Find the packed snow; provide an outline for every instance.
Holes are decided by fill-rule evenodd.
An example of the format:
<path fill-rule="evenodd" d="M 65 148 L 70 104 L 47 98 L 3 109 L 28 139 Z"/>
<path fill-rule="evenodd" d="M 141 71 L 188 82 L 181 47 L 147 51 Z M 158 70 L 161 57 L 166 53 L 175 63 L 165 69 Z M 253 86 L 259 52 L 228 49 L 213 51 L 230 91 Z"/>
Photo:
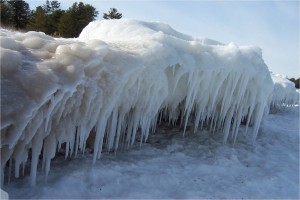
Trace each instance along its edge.
<path fill-rule="evenodd" d="M 102 151 L 117 151 L 120 147 L 127 148 L 135 144 L 136 139 L 141 144 L 147 141 L 150 133 L 155 131 L 157 123 L 167 122 L 170 127 L 177 125 L 184 128 L 180 135 L 186 135 L 188 124 L 193 123 L 193 132 L 206 128 L 211 133 L 222 131 L 224 142 L 234 143 L 238 137 L 239 128 L 242 121 L 246 124 L 245 135 L 250 124 L 251 126 L 251 140 L 255 141 L 262 119 L 266 116 L 274 87 L 269 71 L 262 58 L 261 48 L 250 46 L 238 46 L 232 43 L 227 45 L 208 39 L 196 39 L 176 31 L 166 24 L 131 20 L 105 20 L 90 23 L 82 32 L 79 38 L 70 39 L 54 38 L 39 32 L 18 33 L 1 29 L 1 176 L 1 183 L 10 181 L 12 168 L 16 179 L 25 173 L 26 167 L 30 162 L 30 183 L 35 186 L 37 169 L 40 164 L 47 180 L 50 169 L 50 163 L 57 153 L 63 151 L 66 159 L 76 157 L 79 152 L 85 153 L 88 138 L 93 142 L 93 162 L 100 158 Z"/>
<path fill-rule="evenodd" d="M 13 199 L 98 199 L 166 199 L 205 199 L 209 198 L 216 199 L 299 199 L 299 107 L 284 107 L 278 110 L 276 114 L 269 114 L 261 127 L 255 144 L 251 143 L 248 135 L 244 134 L 245 126 L 241 126 L 238 141 L 234 144 L 222 144 L 222 132 L 211 134 L 207 131 L 199 131 L 194 135 L 189 123 L 186 138 L 181 138 L 182 128 L 171 128 L 166 124 L 159 126 L 157 130 L 149 136 L 149 142 L 140 147 L 136 144 L 128 151 L 119 151 L 116 156 L 108 152 L 103 152 L 102 158 L 95 165 L 91 165 L 92 154 L 87 153 L 85 157 L 79 156 L 75 159 L 69 159 L 65 161 L 63 155 L 57 157 L 52 161 L 51 172 L 46 183 L 40 170 L 36 187 L 31 187 L 27 184 L 29 177 L 12 181 L 9 185 L 5 185 L 3 189 L 8 192 Z"/>

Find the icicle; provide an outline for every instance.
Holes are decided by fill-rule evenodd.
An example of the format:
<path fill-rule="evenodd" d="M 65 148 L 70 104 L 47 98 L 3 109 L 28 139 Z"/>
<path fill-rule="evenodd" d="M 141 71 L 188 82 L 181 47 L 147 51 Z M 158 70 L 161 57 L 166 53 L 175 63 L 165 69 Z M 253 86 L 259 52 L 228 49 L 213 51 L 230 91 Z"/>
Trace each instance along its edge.
<path fill-rule="evenodd" d="M 15 159 L 15 166 L 14 164 L 15 172 L 15 178 L 19 178 L 20 164 L 18 161 L 17 163 Z"/>
<path fill-rule="evenodd" d="M 264 112 L 265 105 L 263 103 L 259 103 L 257 106 L 257 110 L 254 122 L 253 135 L 252 139 L 253 141 L 254 142 L 257 136 L 259 128 Z"/>
<path fill-rule="evenodd" d="M 35 186 L 36 182 L 37 164 L 38 166 L 39 157 L 42 147 L 43 144 L 42 139 L 37 133 L 36 137 L 33 138 L 32 145 L 32 156 L 31 163 L 30 178 L 30 182 L 31 186 Z M 44 151 L 46 151 L 45 149 Z"/>
<path fill-rule="evenodd" d="M 227 111 L 226 117 L 224 123 L 224 128 L 223 132 L 224 134 L 223 139 L 223 143 L 226 144 L 229 133 L 231 120 L 232 120 L 233 112 L 234 111 L 232 106 L 228 112 Z"/>
<path fill-rule="evenodd" d="M 131 121 L 129 124 L 127 131 L 126 144 L 127 142 L 127 149 L 130 145 L 130 143 L 133 131 L 133 125 L 134 127 L 133 123 L 135 122 Z"/>
<path fill-rule="evenodd" d="M 111 122 L 108 136 L 109 137 L 108 140 L 108 150 L 112 150 L 111 149 L 113 146 L 113 142 L 114 144 L 115 137 L 117 126 L 118 120 L 117 122 L 118 117 L 118 113 L 117 108 L 115 108 L 112 114 Z"/>
<path fill-rule="evenodd" d="M 75 131 L 76 129 L 75 133 L 76 137 L 75 152 L 75 157 L 76 159 L 79 147 L 79 137 L 80 139 L 79 135 L 80 136 L 78 132 L 78 130 L 76 127 Z"/>
<path fill-rule="evenodd" d="M 45 180 L 47 181 L 48 176 L 50 169 L 50 162 L 53 157 L 54 159 L 57 142 L 53 135 L 50 135 L 45 138 L 44 146 L 45 156 Z"/>
<path fill-rule="evenodd" d="M 248 110 L 250 110 L 248 112 L 246 126 L 245 134 L 247 134 L 249 125 L 250 123 L 251 117 L 252 119 L 252 114 L 254 110 L 254 106 L 250 106 Z"/>
<path fill-rule="evenodd" d="M 138 113 L 140 112 L 137 110 L 134 111 L 134 117 L 133 115 L 132 121 L 134 122 L 132 128 L 132 132 L 130 140 L 130 145 L 134 145 L 133 144 L 135 140 L 137 129 L 138 124 L 138 120 L 140 117 Z"/>
<path fill-rule="evenodd" d="M 121 132 L 121 128 L 123 123 L 124 118 L 124 114 L 122 113 L 120 113 L 118 117 L 117 123 L 118 121 L 117 126 L 116 137 L 114 150 L 115 156 L 119 145 L 120 136 Z"/>
<path fill-rule="evenodd" d="M 66 143 L 65 156 L 65 160 L 66 160 L 69 154 L 69 147 L 70 149 L 69 144 L 71 143 L 67 142 Z"/>
<path fill-rule="evenodd" d="M 8 178 L 8 184 L 9 184 L 11 179 L 12 165 L 12 159 L 10 159 L 9 162 L 9 167 L 8 171 L 9 169 Z"/>
<path fill-rule="evenodd" d="M 94 150 L 93 163 L 95 163 L 97 158 L 99 159 L 101 155 L 103 140 L 105 130 L 107 121 L 103 115 L 99 120 L 96 129 L 96 136 L 94 144 Z"/>
<path fill-rule="evenodd" d="M 22 176 L 25 176 L 25 172 L 26 162 L 24 160 L 22 163 Z"/>
<path fill-rule="evenodd" d="M 183 138 L 185 135 L 186 129 L 189 117 L 190 116 L 186 115 L 185 120 L 183 134 Z"/>
<path fill-rule="evenodd" d="M 71 154 L 72 156 L 75 148 L 75 135 L 76 134 L 72 135 L 72 137 L 69 143 L 69 155 L 71 158 Z"/>

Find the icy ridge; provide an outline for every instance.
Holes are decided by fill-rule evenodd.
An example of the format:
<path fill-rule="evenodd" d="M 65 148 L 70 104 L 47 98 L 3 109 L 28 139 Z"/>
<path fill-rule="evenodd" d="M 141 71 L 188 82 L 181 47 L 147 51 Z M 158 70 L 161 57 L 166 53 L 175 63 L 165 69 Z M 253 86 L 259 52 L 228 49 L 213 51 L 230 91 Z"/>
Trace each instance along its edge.
<path fill-rule="evenodd" d="M 1 154 L 2 184 L 4 180 L 5 168 L 7 163 L 15 168 L 15 177 L 20 177 L 20 167 L 23 166 L 23 175 L 25 164 L 31 154 L 31 170 L 30 175 L 31 185 L 35 183 L 40 154 L 42 153 L 42 168 L 47 176 L 50 170 L 50 163 L 56 153 L 64 144 L 66 158 L 85 151 L 87 138 L 95 132 L 93 162 L 100 158 L 102 149 L 116 151 L 120 144 L 128 148 L 139 137 L 139 141 L 146 141 L 150 132 L 154 130 L 160 120 L 169 120 L 171 126 L 178 122 L 185 128 L 188 121 L 193 120 L 195 130 L 207 126 L 211 131 L 222 130 L 224 134 L 224 143 L 229 139 L 234 142 L 238 135 L 238 129 L 242 120 L 246 121 L 247 127 L 250 123 L 254 126 L 252 134 L 253 140 L 256 138 L 259 126 L 264 115 L 274 86 L 267 67 L 264 62 L 259 48 L 250 46 L 237 46 L 233 43 L 226 45 L 210 40 L 198 40 L 177 32 L 167 25 L 160 23 L 143 22 L 132 20 L 109 20 L 92 22 L 84 29 L 78 39 L 56 39 L 39 32 L 18 33 L 1 30 Z"/>

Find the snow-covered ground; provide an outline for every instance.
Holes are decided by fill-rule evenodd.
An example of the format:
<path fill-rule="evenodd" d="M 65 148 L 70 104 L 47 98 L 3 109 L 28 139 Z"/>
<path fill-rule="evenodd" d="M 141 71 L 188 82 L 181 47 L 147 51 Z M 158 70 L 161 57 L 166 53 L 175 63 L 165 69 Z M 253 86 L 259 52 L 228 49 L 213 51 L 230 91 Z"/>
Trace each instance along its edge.
<path fill-rule="evenodd" d="M 80 156 L 76 159 L 64 161 L 64 157 L 58 157 L 53 160 L 47 183 L 45 183 L 44 177 L 39 170 L 37 178 L 37 186 L 31 188 L 28 183 L 29 176 L 14 181 L 2 188 L 9 193 L 10 198 L 33 198 L 37 199 L 48 198 L 134 198 L 236 198 L 288 199 L 293 198 L 299 199 L 299 106 L 294 107 L 283 107 L 275 113 L 268 115 L 260 129 L 256 142 L 252 144 L 249 137 L 243 134 L 245 127 L 241 126 L 238 139 L 234 146 L 230 144 L 224 145 L 222 141 L 222 133 L 217 133 L 213 135 L 204 130 L 192 134 L 189 130 L 183 139 L 182 134 L 182 129 L 171 128 L 162 125 L 150 137 L 149 143 L 143 143 L 141 149 L 138 145 L 127 150 L 119 151 L 115 157 L 112 153 L 103 153 L 102 158 L 92 165 L 92 155 L 87 153 L 84 157 Z"/>

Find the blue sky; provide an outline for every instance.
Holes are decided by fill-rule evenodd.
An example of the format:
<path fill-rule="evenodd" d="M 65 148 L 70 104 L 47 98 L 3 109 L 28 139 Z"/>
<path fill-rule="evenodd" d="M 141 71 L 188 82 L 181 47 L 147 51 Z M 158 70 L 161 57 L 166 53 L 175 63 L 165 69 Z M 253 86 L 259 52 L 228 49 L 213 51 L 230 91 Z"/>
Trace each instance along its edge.
<path fill-rule="evenodd" d="M 253 45 L 261 47 L 263 51 L 263 58 L 271 71 L 291 77 L 300 77 L 299 50 L 300 43 L 299 38 L 299 1 L 195 1 L 174 1 L 168 0 L 164 1 L 156 0 L 149 1 L 111 0 L 107 1 L 97 0 L 82 0 L 82 2 L 92 4 L 99 12 L 98 20 L 102 19 L 102 14 L 113 7 L 123 14 L 123 18 L 130 18 L 148 21 L 160 21 L 168 24 L 178 31 L 200 38 L 210 38 L 225 43 L 233 42 L 239 45 Z M 41 1 L 27 0 L 32 10 L 38 5 L 44 4 L 45 1 Z M 75 0 L 60 0 L 63 9 L 70 7 Z"/>

